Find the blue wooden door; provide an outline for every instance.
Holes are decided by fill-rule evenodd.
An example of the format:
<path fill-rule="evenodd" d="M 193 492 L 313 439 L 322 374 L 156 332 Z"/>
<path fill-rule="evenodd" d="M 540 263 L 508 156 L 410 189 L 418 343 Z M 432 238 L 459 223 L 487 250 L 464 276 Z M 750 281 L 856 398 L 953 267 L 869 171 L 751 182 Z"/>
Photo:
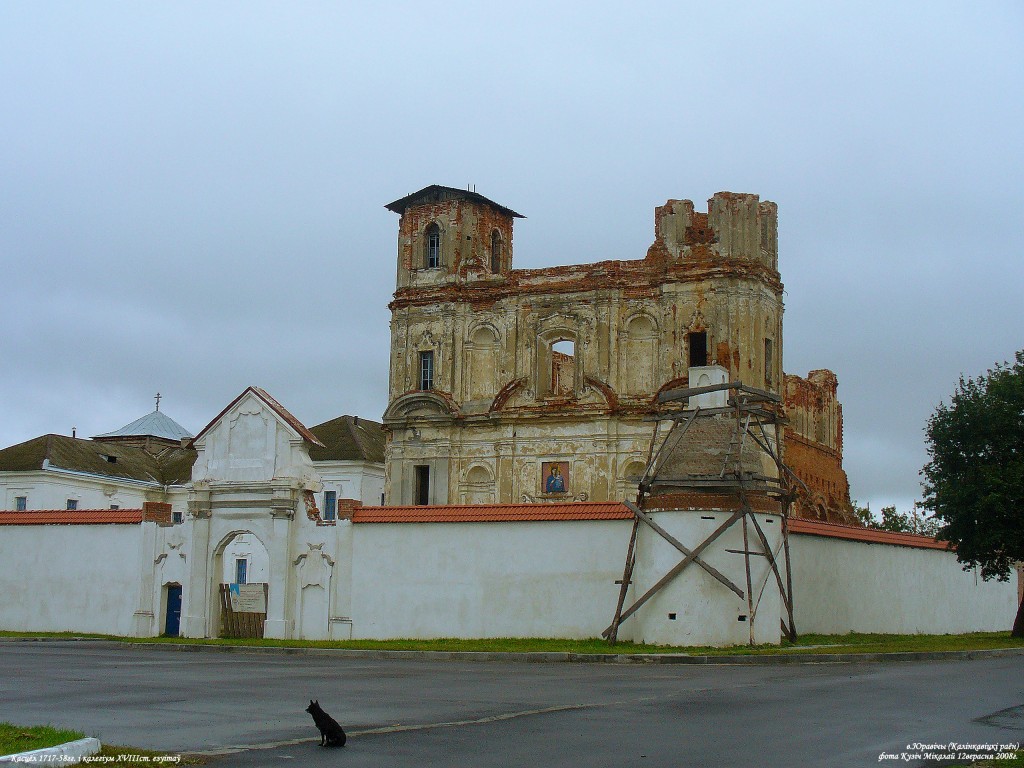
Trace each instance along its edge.
<path fill-rule="evenodd" d="M 182 598 L 182 589 L 181 585 L 167 585 L 167 604 L 165 626 L 165 630 L 164 634 L 168 636 L 178 636 L 180 629 L 180 621 Z"/>

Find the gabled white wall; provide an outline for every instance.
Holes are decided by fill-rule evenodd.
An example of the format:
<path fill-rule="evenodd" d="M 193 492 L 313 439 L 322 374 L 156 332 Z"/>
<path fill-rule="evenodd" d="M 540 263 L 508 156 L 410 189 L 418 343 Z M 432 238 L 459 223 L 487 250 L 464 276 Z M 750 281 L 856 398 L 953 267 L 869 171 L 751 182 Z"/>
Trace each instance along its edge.
<path fill-rule="evenodd" d="M 193 483 L 232 482 L 267 482 L 276 478 L 319 479 L 309 455 L 305 442 L 273 409 L 250 391 L 204 432 L 194 444 L 198 454 L 192 473 Z"/>

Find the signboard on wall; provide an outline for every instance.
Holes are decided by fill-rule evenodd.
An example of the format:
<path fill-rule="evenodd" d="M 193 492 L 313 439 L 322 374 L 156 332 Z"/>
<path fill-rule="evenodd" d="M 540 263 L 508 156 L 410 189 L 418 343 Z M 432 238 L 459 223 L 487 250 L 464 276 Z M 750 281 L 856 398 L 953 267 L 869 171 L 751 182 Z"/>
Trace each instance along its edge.
<path fill-rule="evenodd" d="M 259 583 L 249 584 L 229 584 L 231 611 L 245 613 L 267 613 L 266 601 L 265 584 Z"/>

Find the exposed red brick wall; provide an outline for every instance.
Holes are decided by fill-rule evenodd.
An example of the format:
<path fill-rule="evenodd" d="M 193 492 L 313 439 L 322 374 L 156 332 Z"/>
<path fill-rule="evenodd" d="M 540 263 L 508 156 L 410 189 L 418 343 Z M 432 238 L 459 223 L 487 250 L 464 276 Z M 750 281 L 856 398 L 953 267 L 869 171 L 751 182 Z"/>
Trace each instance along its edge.
<path fill-rule="evenodd" d="M 363 507 L 362 501 L 346 498 L 342 498 L 337 500 L 337 518 L 340 520 L 351 520 L 355 511 Z"/>
<path fill-rule="evenodd" d="M 842 420 L 842 407 L 837 398 L 838 379 L 833 372 L 826 370 L 810 371 L 807 378 L 785 374 L 785 406 L 789 423 L 785 429 L 785 462 L 808 487 L 811 494 L 800 491 L 792 511 L 794 517 L 857 525 L 850 498 L 848 478 L 842 466 L 843 425 Z"/>
<path fill-rule="evenodd" d="M 144 522 L 154 522 L 161 526 L 170 526 L 173 524 L 172 513 L 172 505 L 169 503 L 157 502 L 144 502 L 142 518 Z"/>

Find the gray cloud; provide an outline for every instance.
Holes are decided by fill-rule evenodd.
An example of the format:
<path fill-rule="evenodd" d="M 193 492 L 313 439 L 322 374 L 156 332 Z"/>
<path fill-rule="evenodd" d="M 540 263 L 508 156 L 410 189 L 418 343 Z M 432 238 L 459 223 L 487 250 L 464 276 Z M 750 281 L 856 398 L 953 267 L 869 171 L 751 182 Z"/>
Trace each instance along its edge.
<path fill-rule="evenodd" d="M 397 220 L 382 205 L 430 183 L 466 185 L 529 216 L 516 225 L 516 262 L 522 267 L 642 257 L 653 237 L 653 208 L 671 197 L 705 201 L 717 190 L 755 192 L 780 204 L 780 266 L 787 289 L 785 368 L 794 374 L 825 366 L 837 372 L 846 416 L 846 462 L 855 497 L 879 505 L 917 496 L 925 420 L 961 374 L 976 375 L 1021 347 L 1022 154 L 1019 134 L 1024 66 L 1024 10 L 1013 2 L 971 6 L 869 3 L 842 9 L 807 3 L 683 7 L 667 1 L 611 10 L 588 4 L 334 6 L 329 4 L 25 4 L 5 7 L 0 43 L 4 106 L 0 113 L 0 356 L 7 374 L 0 383 L 0 445 L 54 431 L 93 434 L 117 428 L 149 410 L 158 389 L 168 414 L 196 432 L 247 384 L 263 385 L 308 424 L 348 412 L 378 419 L 387 401 L 388 302 L 394 287 Z"/>

